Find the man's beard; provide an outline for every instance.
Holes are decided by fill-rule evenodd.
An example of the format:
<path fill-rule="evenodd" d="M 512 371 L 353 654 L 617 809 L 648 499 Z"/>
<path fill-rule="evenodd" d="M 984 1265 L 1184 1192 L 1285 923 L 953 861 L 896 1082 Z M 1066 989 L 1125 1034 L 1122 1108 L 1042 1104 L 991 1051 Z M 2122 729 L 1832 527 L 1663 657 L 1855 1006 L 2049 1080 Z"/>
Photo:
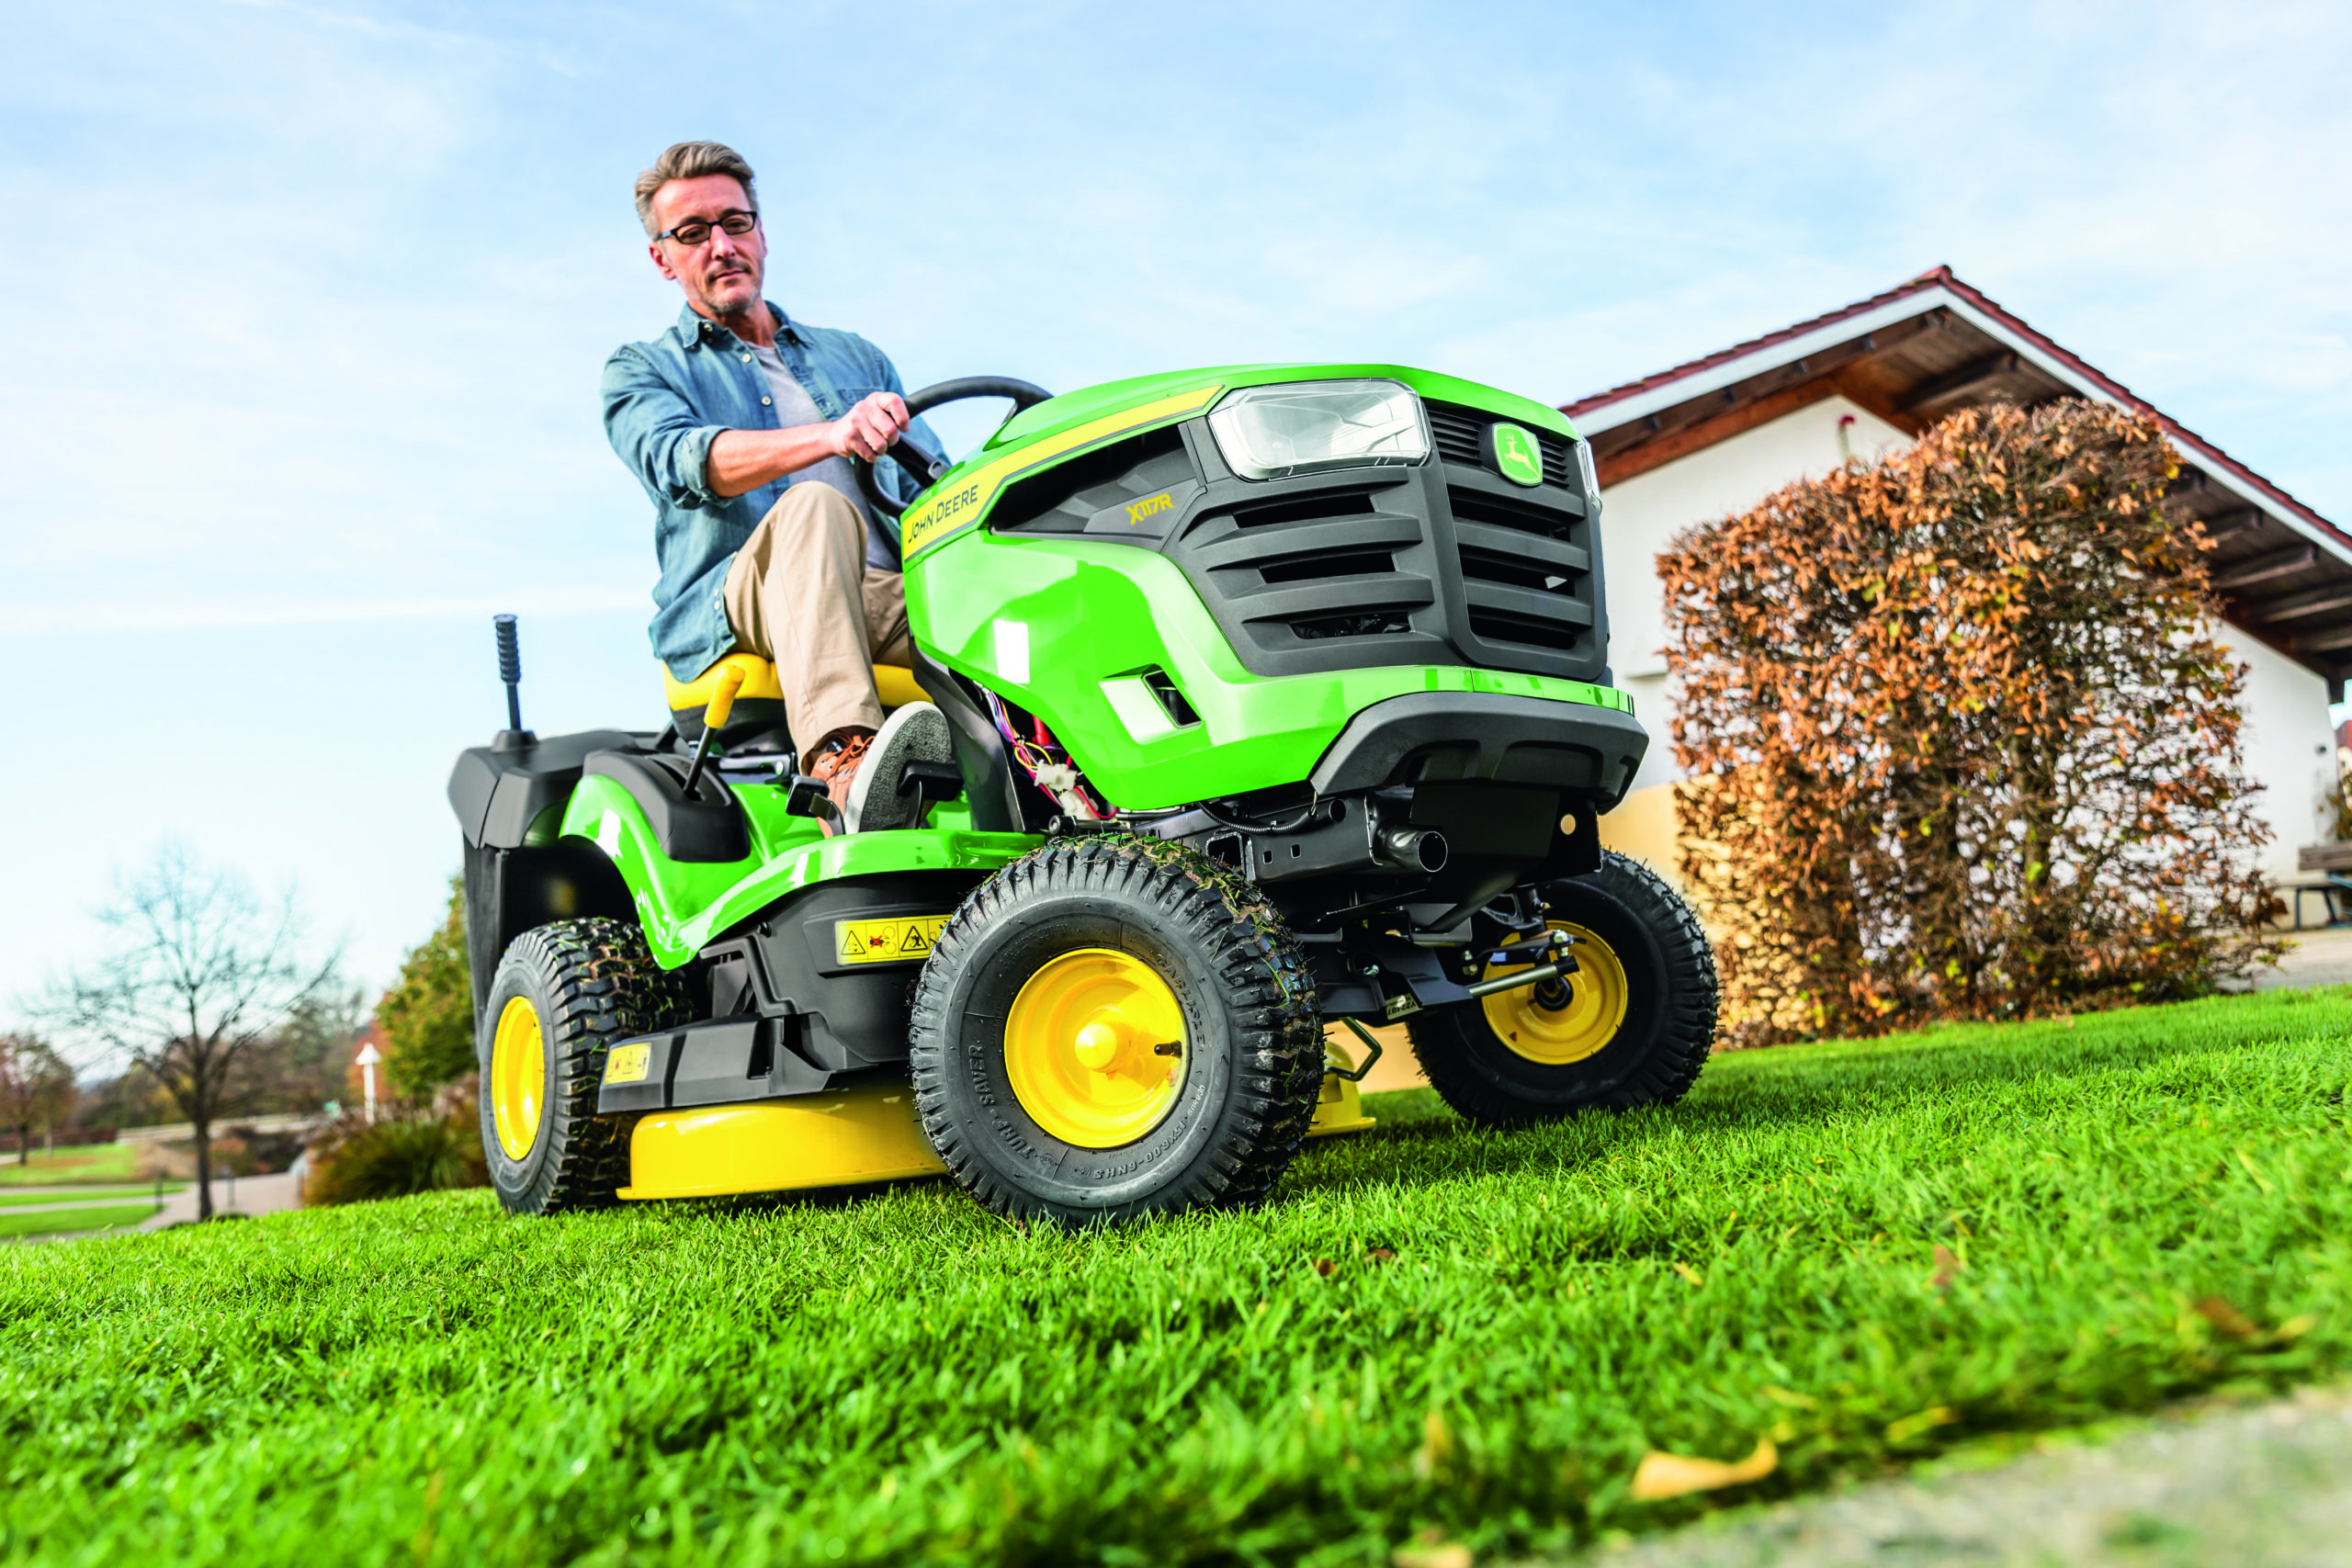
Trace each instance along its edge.
<path fill-rule="evenodd" d="M 750 310 L 759 299 L 758 279 L 748 268 L 730 273 L 716 283 L 706 285 L 706 299 L 716 312 L 721 315 L 739 315 Z"/>

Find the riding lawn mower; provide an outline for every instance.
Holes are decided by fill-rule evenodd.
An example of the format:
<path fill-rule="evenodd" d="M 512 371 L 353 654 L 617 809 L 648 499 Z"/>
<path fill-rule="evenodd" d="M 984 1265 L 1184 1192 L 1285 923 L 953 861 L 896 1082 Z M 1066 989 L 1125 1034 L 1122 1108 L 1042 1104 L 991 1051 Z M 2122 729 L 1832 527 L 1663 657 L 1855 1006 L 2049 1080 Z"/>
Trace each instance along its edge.
<path fill-rule="evenodd" d="M 1710 947 L 1684 901 L 1645 865 L 1603 852 L 1597 820 L 1625 795 L 1648 740 L 1608 670 L 1597 478 L 1589 447 L 1553 408 L 1470 382 L 1396 366 L 1234 367 L 1126 380 L 1054 398 L 1024 382 L 982 377 L 939 384 L 907 399 L 915 414 L 963 397 L 1010 398 L 1012 413 L 970 457 L 952 464 L 904 439 L 888 452 L 923 488 L 903 508 L 860 466 L 868 504 L 899 516 L 912 667 L 876 670 L 885 707 L 934 704 L 946 734 L 935 752 L 867 783 L 903 826 L 853 832 L 793 753 L 774 666 L 741 652 L 668 689 L 666 727 L 539 738 L 522 727 L 513 619 L 499 622 L 508 728 L 458 759 L 447 792 L 465 832 L 465 901 L 489 1169 L 507 1209 L 535 1214 L 633 1201 L 852 1187 L 944 1172 L 1001 1214 L 1081 1224 L 1264 1201 L 1309 1135 L 1368 1127 L 1356 1085 L 1382 1046 L 1368 1027 L 1401 1022 L 1430 1085 L 1471 1122 L 1505 1126 L 1679 1100 L 1712 1047 L 1717 993 Z"/>

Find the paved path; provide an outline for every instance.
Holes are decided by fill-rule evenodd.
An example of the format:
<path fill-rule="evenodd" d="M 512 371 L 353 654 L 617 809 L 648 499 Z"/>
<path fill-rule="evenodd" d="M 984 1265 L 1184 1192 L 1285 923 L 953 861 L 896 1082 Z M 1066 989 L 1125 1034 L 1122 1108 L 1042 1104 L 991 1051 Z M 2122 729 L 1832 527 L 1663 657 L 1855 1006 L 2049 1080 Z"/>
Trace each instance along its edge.
<path fill-rule="evenodd" d="M 1683 1529 L 1551 1562 L 1558 1568 L 2339 1568 L 2352 1562 L 2352 1387 L 2338 1385 L 2260 1407 L 2227 1406 L 2152 1420 L 2098 1446 L 2051 1446 L 1994 1470 L 1941 1472 L 1725 1516 Z"/>
<path fill-rule="evenodd" d="M 2291 932 L 2297 944 L 2286 954 L 2278 969 L 2256 976 L 2255 990 L 2303 987 L 2352 982 L 2352 927 Z"/>
<path fill-rule="evenodd" d="M 258 1215 L 299 1207 L 299 1175 L 292 1172 L 235 1179 L 219 1176 L 212 1183 L 215 1212 Z M 198 1190 L 192 1182 L 184 1191 L 167 1197 L 163 1208 L 139 1228 L 154 1231 L 198 1218 Z"/>

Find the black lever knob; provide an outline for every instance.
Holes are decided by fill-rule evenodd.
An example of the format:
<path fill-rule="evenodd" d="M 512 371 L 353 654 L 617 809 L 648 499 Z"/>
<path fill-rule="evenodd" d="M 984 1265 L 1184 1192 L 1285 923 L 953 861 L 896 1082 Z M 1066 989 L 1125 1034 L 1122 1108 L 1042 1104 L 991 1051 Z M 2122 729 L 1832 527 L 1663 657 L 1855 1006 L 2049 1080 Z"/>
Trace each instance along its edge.
<path fill-rule="evenodd" d="M 500 675 L 505 687 L 509 717 L 508 729 L 520 733 L 523 729 L 519 710 L 520 660 L 516 616 L 511 614 L 497 614 L 492 616 L 498 653 Z"/>

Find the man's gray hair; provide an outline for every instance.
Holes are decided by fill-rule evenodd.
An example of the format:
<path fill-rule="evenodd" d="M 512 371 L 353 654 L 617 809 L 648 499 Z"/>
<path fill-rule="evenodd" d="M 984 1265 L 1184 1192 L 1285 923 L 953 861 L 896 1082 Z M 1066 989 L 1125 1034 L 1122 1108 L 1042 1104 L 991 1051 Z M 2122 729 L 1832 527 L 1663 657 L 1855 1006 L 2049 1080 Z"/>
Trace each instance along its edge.
<path fill-rule="evenodd" d="M 716 141 L 684 141 L 668 147 L 652 165 L 637 175 L 634 188 L 635 205 L 649 238 L 658 233 L 651 206 L 657 192 L 669 182 L 717 175 L 731 176 L 741 184 L 752 211 L 758 211 L 753 173 L 747 162 L 732 149 Z"/>

